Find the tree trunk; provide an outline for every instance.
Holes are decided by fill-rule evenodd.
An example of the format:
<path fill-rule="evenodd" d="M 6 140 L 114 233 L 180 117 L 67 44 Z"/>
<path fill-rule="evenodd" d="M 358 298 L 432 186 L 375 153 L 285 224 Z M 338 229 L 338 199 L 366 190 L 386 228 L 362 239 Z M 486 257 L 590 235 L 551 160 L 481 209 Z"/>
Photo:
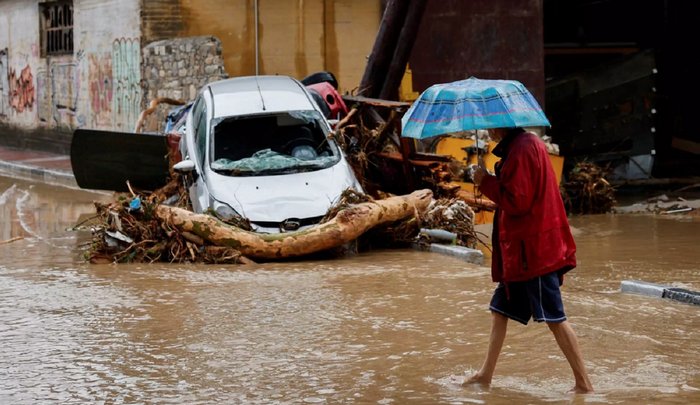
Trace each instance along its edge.
<path fill-rule="evenodd" d="M 156 209 L 156 217 L 177 227 L 180 231 L 192 233 L 215 245 L 226 246 L 236 249 L 244 256 L 254 259 L 271 260 L 305 255 L 326 250 L 340 246 L 355 239 L 373 227 L 382 224 L 393 222 L 424 213 L 432 199 L 432 190 L 419 190 L 407 195 L 393 197 L 355 205 L 341 211 L 331 221 L 300 231 L 277 234 L 263 234 L 246 231 L 223 223 L 210 215 L 198 214 L 180 208 L 160 205 Z"/>

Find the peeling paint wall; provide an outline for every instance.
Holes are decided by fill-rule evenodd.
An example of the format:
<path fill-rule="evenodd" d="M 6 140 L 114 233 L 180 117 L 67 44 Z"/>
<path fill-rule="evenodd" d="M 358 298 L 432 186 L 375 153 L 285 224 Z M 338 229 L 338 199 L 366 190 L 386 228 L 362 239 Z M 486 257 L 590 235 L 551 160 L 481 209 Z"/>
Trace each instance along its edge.
<path fill-rule="evenodd" d="M 79 126 L 77 118 L 77 97 L 80 91 L 80 83 L 78 79 L 79 66 L 72 58 L 62 57 L 63 58 L 53 59 L 49 61 L 48 73 L 45 79 L 45 88 L 42 89 L 44 100 L 49 99 L 48 110 L 42 113 L 46 115 L 46 122 L 50 125 L 72 129 Z"/>
<path fill-rule="evenodd" d="M 106 0 L 73 0 L 73 38 L 74 48 L 72 53 L 54 56 L 41 56 L 40 1 L 0 1 L 0 119 L 0 142 L 11 136 L 19 139 L 23 136 L 32 137 L 33 147 L 50 150 L 64 150 L 68 148 L 72 131 L 80 127 L 120 130 L 129 130 L 133 128 L 140 113 L 142 100 L 141 81 L 140 0 L 124 0 L 117 2 Z M 28 141 L 11 138 L 7 144 L 28 147 Z M 24 134 L 15 131 L 20 128 Z"/>
<path fill-rule="evenodd" d="M 37 122 L 37 91 L 35 77 L 40 67 L 38 33 L 38 7 L 36 3 L 30 2 L 0 2 L 0 73 L 3 77 L 0 81 L 0 123 L 11 122 L 18 127 L 25 128 L 34 126 Z"/>
<path fill-rule="evenodd" d="M 89 126 L 94 128 L 105 127 L 109 127 L 112 123 L 112 110 L 114 87 L 112 68 L 112 58 L 108 55 L 98 53 L 94 53 L 88 56 L 88 86 L 90 109 L 91 110 Z"/>
<path fill-rule="evenodd" d="M 139 38 L 122 38 L 112 41 L 112 79 L 114 95 L 112 101 L 112 128 L 125 131 L 133 130 L 141 110 L 142 98 L 141 83 L 141 52 Z"/>
<path fill-rule="evenodd" d="M 78 100 L 79 108 L 78 125 L 91 128 L 130 131 L 134 128 L 142 107 L 141 68 L 140 0 L 122 0 L 118 2 L 103 0 L 83 0 L 74 3 L 76 44 L 75 59 L 78 64 L 80 86 Z"/>
<path fill-rule="evenodd" d="M 30 110 L 34 108 L 35 100 L 35 94 L 34 79 L 31 68 L 28 64 L 19 72 L 12 68 L 9 69 L 8 79 L 9 97 L 9 101 L 10 107 L 18 113 L 22 113 L 25 109 Z"/>
<path fill-rule="evenodd" d="M 0 49 L 0 118 L 6 118 L 9 112 L 9 84 L 8 80 L 9 76 L 9 72 L 7 52 L 7 48 L 3 49 Z"/>

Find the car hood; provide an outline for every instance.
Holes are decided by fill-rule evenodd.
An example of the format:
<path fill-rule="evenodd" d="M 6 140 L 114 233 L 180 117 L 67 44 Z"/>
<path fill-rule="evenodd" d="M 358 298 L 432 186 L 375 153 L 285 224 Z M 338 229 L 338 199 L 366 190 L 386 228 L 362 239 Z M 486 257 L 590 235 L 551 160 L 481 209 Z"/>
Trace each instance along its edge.
<path fill-rule="evenodd" d="M 240 214 L 252 222 L 280 222 L 290 218 L 311 218 L 325 215 L 331 206 L 337 203 L 343 191 L 349 188 L 361 190 L 350 167 L 342 159 L 338 164 L 326 169 L 310 172 L 269 176 L 231 177 L 208 171 L 209 190 L 213 198 L 229 205 Z"/>

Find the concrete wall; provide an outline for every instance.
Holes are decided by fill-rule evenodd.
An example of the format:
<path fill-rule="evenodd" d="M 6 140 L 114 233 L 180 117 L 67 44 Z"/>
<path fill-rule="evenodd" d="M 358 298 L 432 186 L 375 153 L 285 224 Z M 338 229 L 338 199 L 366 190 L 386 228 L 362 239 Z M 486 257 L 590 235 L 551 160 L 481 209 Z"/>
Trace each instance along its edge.
<path fill-rule="evenodd" d="M 103 129 L 128 130 L 134 126 L 141 109 L 141 72 L 139 0 L 124 0 L 117 2 L 105 0 L 74 0 L 73 28 L 74 50 L 72 54 L 45 57 L 41 56 L 39 1 L 0 1 L 0 77 L 7 78 L 0 80 L 0 142 L 13 146 L 64 152 L 68 150 L 72 132 L 75 128 L 84 127 Z"/>
<path fill-rule="evenodd" d="M 74 0 L 75 27 L 74 31 L 75 43 L 73 63 L 78 70 L 78 102 L 79 108 L 77 126 L 99 129 L 132 130 L 141 111 L 142 100 L 141 79 L 141 66 L 140 13 L 139 0 L 122 0 L 118 2 L 106 0 Z"/>
<path fill-rule="evenodd" d="M 145 43 L 176 37 L 215 36 L 221 41 L 223 59 L 227 73 L 231 76 L 252 75 L 256 73 L 256 44 L 257 48 L 257 72 L 261 74 L 284 74 L 299 78 L 320 70 L 331 70 L 338 79 L 342 91 L 349 91 L 358 86 L 378 29 L 381 18 L 381 0 L 272 0 L 258 1 L 258 35 L 256 43 L 255 20 L 255 0 L 155 0 L 144 3 L 142 18 L 144 23 L 143 36 Z"/>
<path fill-rule="evenodd" d="M 151 72 L 151 66 L 144 65 L 142 49 L 156 41 L 195 37 L 215 37 L 221 39 L 220 52 L 228 76 L 251 75 L 257 71 L 261 74 L 285 74 L 300 78 L 320 70 L 330 70 L 337 76 L 342 92 L 358 87 L 381 20 L 381 0 L 259 0 L 257 41 L 255 33 L 255 0 L 73 0 L 73 22 L 74 50 L 72 54 L 48 57 L 41 57 L 39 0 L 1 0 L 0 5 L 0 143 L 11 146 L 65 152 L 69 150 L 72 133 L 77 127 L 132 132 L 142 110 L 167 82 L 158 80 L 178 77 L 172 89 L 179 88 L 184 101 L 189 101 L 193 94 L 192 87 L 214 76 L 207 72 L 186 84 L 180 75 L 198 75 L 203 60 L 182 57 L 176 61 L 178 68 L 174 77 L 168 69 L 155 68 L 166 73 L 153 81 L 144 77 Z"/>
<path fill-rule="evenodd" d="M 347 0 L 297 0 L 270 2 L 269 6 L 260 9 L 260 68 L 262 72 L 270 74 L 285 74 L 300 78 L 317 71 L 326 70 L 333 72 L 338 79 L 341 92 L 348 92 L 358 87 L 379 28 L 382 10 L 380 1 L 370 0 L 357 1 Z"/>
<path fill-rule="evenodd" d="M 23 128 L 29 128 L 37 125 L 38 107 L 36 83 L 37 72 L 43 71 L 44 66 L 39 57 L 39 33 L 38 6 L 32 2 L 0 2 L 0 76 L 4 78 L 0 83 L 0 121 L 5 122 L 11 120 L 17 126 Z"/>
<path fill-rule="evenodd" d="M 145 44 L 160 40 L 176 38 L 182 36 L 184 25 L 183 14 L 183 10 L 181 6 L 181 0 L 146 0 L 142 2 L 141 18 L 142 30 L 142 39 Z"/>

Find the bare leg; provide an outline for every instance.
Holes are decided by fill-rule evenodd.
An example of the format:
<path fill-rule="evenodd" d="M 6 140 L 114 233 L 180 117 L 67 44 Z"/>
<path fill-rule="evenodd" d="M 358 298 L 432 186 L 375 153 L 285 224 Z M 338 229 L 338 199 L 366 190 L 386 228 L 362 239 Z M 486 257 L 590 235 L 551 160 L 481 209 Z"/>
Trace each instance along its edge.
<path fill-rule="evenodd" d="M 593 388 L 588 376 L 579 347 L 575 333 L 568 322 L 565 321 L 560 323 L 547 323 L 555 338 L 557 343 L 565 356 L 571 367 L 575 378 L 575 385 L 572 391 L 578 393 L 588 393 L 593 392 Z"/>
<path fill-rule="evenodd" d="M 466 380 L 462 385 L 476 384 L 490 385 L 495 369 L 496 364 L 504 342 L 506 334 L 508 318 L 500 313 L 492 312 L 492 325 L 487 355 L 481 368 L 478 372 Z"/>

